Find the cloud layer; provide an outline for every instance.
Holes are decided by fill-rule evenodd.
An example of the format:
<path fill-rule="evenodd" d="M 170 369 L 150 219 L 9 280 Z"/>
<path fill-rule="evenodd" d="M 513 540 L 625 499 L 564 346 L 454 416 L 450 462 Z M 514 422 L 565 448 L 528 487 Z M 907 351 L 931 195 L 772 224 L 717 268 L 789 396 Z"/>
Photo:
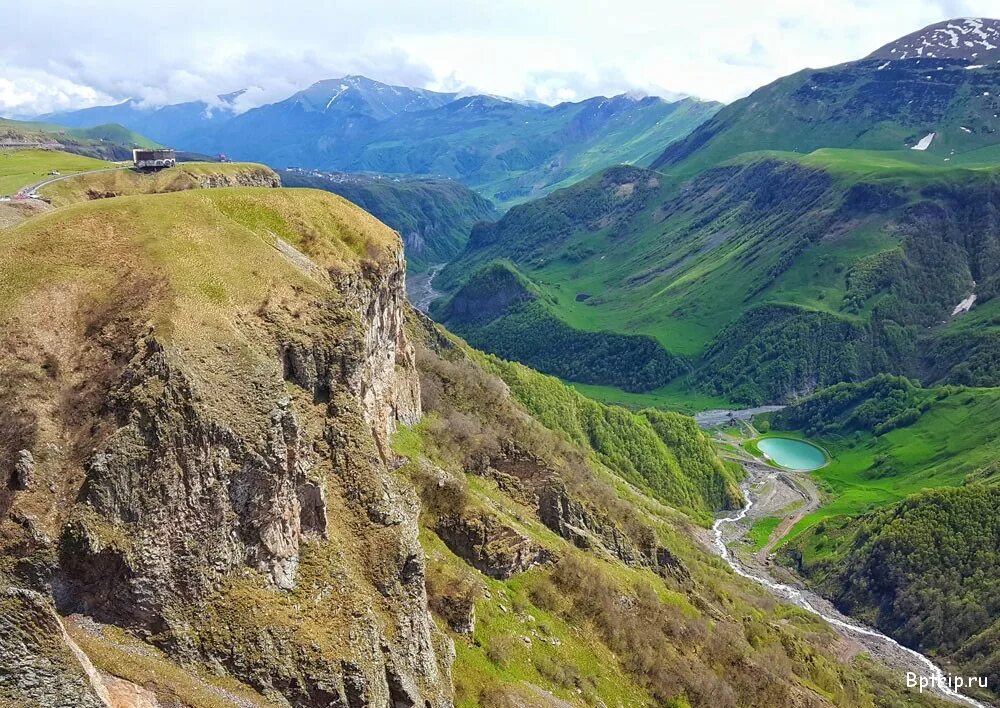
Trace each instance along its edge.
<path fill-rule="evenodd" d="M 944 18 L 997 13 L 996 0 L 837 0 L 807 4 L 797 0 L 708 0 L 698 3 L 657 0 L 494 0 L 488 3 L 447 0 L 351 0 L 261 2 L 254 0 L 101 1 L 99 10 L 79 2 L 26 3 L 0 0 L 0 11 L 14 22 L 0 47 L 0 115 L 24 116 L 136 98 L 155 105 L 210 98 L 240 88 L 251 88 L 240 99 L 240 109 L 282 98 L 320 79 L 356 73 L 387 82 L 448 90 L 477 91 L 549 102 L 634 91 L 663 95 L 680 93 L 729 102 L 763 84 L 801 68 L 823 66 L 857 58 L 898 37 Z"/>

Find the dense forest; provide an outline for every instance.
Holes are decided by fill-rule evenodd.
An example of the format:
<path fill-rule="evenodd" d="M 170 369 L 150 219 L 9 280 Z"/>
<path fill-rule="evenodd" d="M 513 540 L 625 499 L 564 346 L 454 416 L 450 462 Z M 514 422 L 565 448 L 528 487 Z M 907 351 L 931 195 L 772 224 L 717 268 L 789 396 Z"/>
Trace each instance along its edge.
<path fill-rule="evenodd" d="M 705 354 L 705 363 L 697 377 L 698 385 L 707 391 L 739 401 L 756 404 L 779 400 L 791 394 L 807 394 L 820 387 L 843 381 L 857 381 L 882 371 L 899 371 L 912 356 L 912 343 L 907 329 L 891 323 L 863 325 L 831 314 L 785 305 L 764 305 L 749 310 L 739 319 L 721 331 Z"/>
<path fill-rule="evenodd" d="M 967 671 L 987 676 L 992 687 L 1000 684 L 1000 576 L 996 571 L 1000 558 L 1000 486 L 993 484 L 971 484 L 963 487 L 925 491 L 890 507 L 875 512 L 852 524 L 841 518 L 818 524 L 795 546 L 799 549 L 825 534 L 832 538 L 847 534 L 837 542 L 828 542 L 826 553 L 804 556 L 793 548 L 789 553 L 799 561 L 799 569 L 819 583 L 843 612 L 863 618 L 922 652 L 932 652 L 962 661 Z"/>
<path fill-rule="evenodd" d="M 879 434 L 914 423 L 936 398 L 942 398 L 952 393 L 953 387 L 944 387 L 933 390 L 926 390 L 904 377 L 883 374 L 860 383 L 842 383 L 827 387 L 796 404 L 774 414 L 773 423 L 777 428 L 802 430 L 809 436 L 849 433 L 859 430 Z"/>
<path fill-rule="evenodd" d="M 580 394 L 553 377 L 541 374 L 525 366 L 487 355 L 478 355 L 482 366 L 505 382 L 518 402 L 547 427 L 561 432 L 574 442 L 594 451 L 601 461 L 637 487 L 647 490 L 656 498 L 683 510 L 705 522 L 712 518 L 704 512 L 733 508 L 743 502 L 738 483 L 742 473 L 738 466 L 723 463 L 716 454 L 709 439 L 698 427 L 692 418 L 675 413 L 651 409 L 635 413 L 621 407 L 602 404 Z"/>

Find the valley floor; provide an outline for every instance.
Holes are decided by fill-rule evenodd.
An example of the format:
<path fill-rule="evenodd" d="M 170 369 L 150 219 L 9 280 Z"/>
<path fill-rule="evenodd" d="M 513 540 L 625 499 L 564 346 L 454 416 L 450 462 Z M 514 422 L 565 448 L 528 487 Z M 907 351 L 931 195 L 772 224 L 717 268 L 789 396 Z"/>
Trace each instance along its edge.
<path fill-rule="evenodd" d="M 440 264 L 430 267 L 426 272 L 419 272 L 409 273 L 407 277 L 407 296 L 413 306 L 424 313 L 428 313 L 431 304 L 444 294 L 434 288 L 433 283 L 435 276 L 444 268 L 445 264 Z"/>
<path fill-rule="evenodd" d="M 891 638 L 842 614 L 827 599 L 808 589 L 792 571 L 771 561 L 770 553 L 796 523 L 820 506 L 820 495 L 815 483 L 807 473 L 778 469 L 762 463 L 732 444 L 735 438 L 723 434 L 726 451 L 723 456 L 740 461 L 748 475 L 742 488 L 748 504 L 734 516 L 721 517 L 713 526 L 713 536 L 705 542 L 724 559 L 737 574 L 752 580 L 769 590 L 775 597 L 792 603 L 822 617 L 843 635 L 849 655 L 866 652 L 891 669 L 898 678 L 900 685 L 905 685 L 908 671 L 931 679 L 944 677 L 945 673 L 924 656 L 904 647 Z M 962 705 L 989 706 L 944 687 L 938 694 Z M 755 529 L 766 528 L 766 535 L 755 534 Z"/>

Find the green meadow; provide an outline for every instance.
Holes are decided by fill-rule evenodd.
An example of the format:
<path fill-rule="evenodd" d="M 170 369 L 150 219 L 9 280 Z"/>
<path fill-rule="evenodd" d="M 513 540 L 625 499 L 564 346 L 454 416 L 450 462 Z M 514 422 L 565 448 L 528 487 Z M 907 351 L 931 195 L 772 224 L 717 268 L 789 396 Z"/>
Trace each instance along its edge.
<path fill-rule="evenodd" d="M 67 174 L 113 166 L 113 164 L 102 160 L 54 150 L 18 150 L 0 150 L 0 195 L 9 195 L 24 187 L 43 180 L 52 170 Z"/>
<path fill-rule="evenodd" d="M 959 390 L 935 401 L 913 424 L 879 435 L 859 430 L 846 435 L 816 438 L 831 455 L 831 464 L 812 473 L 830 499 L 820 509 L 808 515 L 791 530 L 785 540 L 791 540 L 823 519 L 836 516 L 856 516 L 900 500 L 925 489 L 961 485 L 968 479 L 985 479 L 997 474 L 1000 457 L 1000 432 L 995 424 L 1000 418 L 1000 388 Z"/>

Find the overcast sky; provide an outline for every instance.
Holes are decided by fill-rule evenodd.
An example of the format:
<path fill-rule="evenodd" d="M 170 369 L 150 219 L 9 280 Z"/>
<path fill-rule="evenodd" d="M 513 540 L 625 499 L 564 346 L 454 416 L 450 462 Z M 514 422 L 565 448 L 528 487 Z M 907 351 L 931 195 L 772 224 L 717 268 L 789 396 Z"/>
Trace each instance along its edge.
<path fill-rule="evenodd" d="M 365 0 L 197 0 L 101 0 L 90 2 L 0 0 L 5 29 L 0 49 L 0 115 L 21 116 L 108 103 L 134 96 L 153 105 L 199 99 L 250 86 L 240 108 L 278 100 L 320 79 L 359 73 L 382 81 L 434 89 L 473 91 L 553 102 L 633 91 L 664 95 L 680 93 L 729 102 L 763 84 L 802 68 L 825 66 L 857 58 L 894 39 L 938 20 L 961 16 L 1000 16 L 1000 0 L 620 0 L 468 0 L 464 2 Z"/>

